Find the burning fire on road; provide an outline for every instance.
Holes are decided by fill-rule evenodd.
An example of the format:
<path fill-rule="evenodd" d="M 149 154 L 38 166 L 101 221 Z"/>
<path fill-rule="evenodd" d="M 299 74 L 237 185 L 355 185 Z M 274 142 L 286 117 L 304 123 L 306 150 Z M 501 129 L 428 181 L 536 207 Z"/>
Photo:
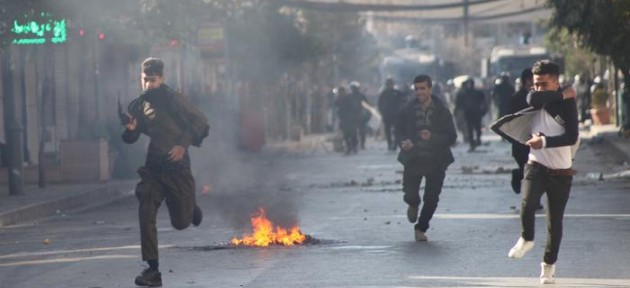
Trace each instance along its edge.
<path fill-rule="evenodd" d="M 235 237 L 231 239 L 231 244 L 237 246 L 245 246 L 266 247 L 272 245 L 292 246 L 296 245 L 305 244 L 310 237 L 302 233 L 299 227 L 295 226 L 289 229 L 286 229 L 279 226 L 275 226 L 266 216 L 266 212 L 263 208 L 259 208 L 258 212 L 251 218 L 253 233 L 244 236 L 240 239 Z"/>
<path fill-rule="evenodd" d="M 302 233 L 298 226 L 287 229 L 277 226 L 266 217 L 266 213 L 263 208 L 259 208 L 256 214 L 252 216 L 251 221 L 253 232 L 244 236 L 240 239 L 235 237 L 231 239 L 230 243 L 222 242 L 215 245 L 183 247 L 175 247 L 186 249 L 200 251 L 214 251 L 228 249 L 253 248 L 264 247 L 280 247 L 320 245 L 346 243 L 342 241 L 323 239 L 319 239 L 307 234 Z"/>

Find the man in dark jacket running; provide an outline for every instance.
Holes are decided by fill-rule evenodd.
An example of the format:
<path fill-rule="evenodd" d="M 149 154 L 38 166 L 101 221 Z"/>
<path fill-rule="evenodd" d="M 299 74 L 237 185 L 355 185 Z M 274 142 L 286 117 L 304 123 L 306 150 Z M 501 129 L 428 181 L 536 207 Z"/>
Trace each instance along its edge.
<path fill-rule="evenodd" d="M 397 139 L 401 139 L 398 161 L 404 166 L 403 181 L 404 202 L 408 204 L 407 216 L 409 221 L 416 224 L 414 228 L 416 241 L 428 241 L 426 233 L 429 228 L 429 223 L 437 207 L 445 176 L 446 169 L 454 160 L 450 147 L 455 143 L 457 137 L 451 113 L 442 102 L 432 95 L 432 79 L 426 75 L 419 75 L 414 80 L 414 87 L 416 99 L 409 102 L 402 108 L 398 125 L 396 129 Z M 418 216 L 418 212 L 421 201 L 419 190 L 423 178 L 426 179 L 424 194 L 422 198 L 425 202 Z"/>
<path fill-rule="evenodd" d="M 137 184 L 135 193 L 139 201 L 139 213 L 142 259 L 150 266 L 135 278 L 135 284 L 141 286 L 158 287 L 163 285 L 159 270 L 156 219 L 158 209 L 163 201 L 166 202 L 172 225 L 176 230 L 183 230 L 191 224 L 198 226 L 202 220 L 202 212 L 196 203 L 195 184 L 191 171 L 188 147 L 195 142 L 195 136 L 190 127 L 182 127 L 187 123 L 200 123 L 207 126 L 207 118 L 185 98 L 164 84 L 163 69 L 163 62 L 156 58 L 147 58 L 142 65 L 141 81 L 144 93 L 129 106 L 131 117 L 122 136 L 126 143 L 135 143 L 141 134 L 147 135 L 150 139 L 145 165 L 137 170 L 142 180 Z"/>

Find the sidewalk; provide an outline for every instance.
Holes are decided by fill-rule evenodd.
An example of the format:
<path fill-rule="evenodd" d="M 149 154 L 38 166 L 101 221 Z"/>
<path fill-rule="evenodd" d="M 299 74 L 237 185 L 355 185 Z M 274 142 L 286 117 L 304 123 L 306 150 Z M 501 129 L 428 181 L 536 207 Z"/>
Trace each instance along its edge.
<path fill-rule="evenodd" d="M 624 155 L 624 159 L 619 159 L 630 163 L 630 138 L 625 138 L 619 135 L 619 127 L 612 125 L 602 125 L 600 126 L 590 126 L 590 137 L 592 142 L 603 142 L 610 145 L 610 147 L 620 154 L 620 155 Z"/>
<path fill-rule="evenodd" d="M 63 214 L 66 210 L 85 209 L 93 208 L 104 205 L 121 198 L 131 196 L 137 180 L 113 180 L 104 183 L 82 184 L 49 184 L 46 188 L 42 189 L 38 188 L 37 185 L 29 185 L 25 186 L 23 195 L 19 195 L 15 196 L 9 195 L 8 185 L 4 185 L 0 187 L 0 227 L 33 221 L 43 217 L 51 216 L 57 214 Z"/>

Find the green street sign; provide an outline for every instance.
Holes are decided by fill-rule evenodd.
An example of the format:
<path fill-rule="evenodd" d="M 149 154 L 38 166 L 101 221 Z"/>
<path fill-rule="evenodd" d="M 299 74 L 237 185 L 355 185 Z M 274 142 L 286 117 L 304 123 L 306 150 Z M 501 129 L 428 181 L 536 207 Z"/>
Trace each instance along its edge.
<path fill-rule="evenodd" d="M 27 19 L 23 20 L 14 20 L 11 28 L 11 32 L 13 35 L 13 44 L 22 45 L 39 45 L 49 43 L 56 44 L 60 44 L 67 41 L 67 34 L 66 19 L 43 18 L 40 20 L 31 20 Z"/>

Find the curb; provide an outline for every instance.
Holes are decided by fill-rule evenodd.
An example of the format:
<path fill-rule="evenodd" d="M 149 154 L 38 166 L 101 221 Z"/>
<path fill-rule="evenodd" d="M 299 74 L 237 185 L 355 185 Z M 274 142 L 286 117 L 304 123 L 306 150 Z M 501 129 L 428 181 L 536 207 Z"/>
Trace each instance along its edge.
<path fill-rule="evenodd" d="M 627 162 L 630 161 L 630 147 L 623 147 L 628 145 L 626 144 L 628 143 L 623 143 L 620 141 L 616 141 L 612 138 L 618 138 L 617 134 L 609 133 L 603 133 L 605 134 L 600 134 L 595 137 L 601 137 L 601 141 L 611 148 L 615 153 L 621 155 L 619 156 L 623 156 L 623 160 Z"/>
<path fill-rule="evenodd" d="M 79 194 L 60 198 L 42 202 L 22 207 L 12 210 L 6 212 L 0 213 L 0 227 L 10 226 L 18 223 L 31 221 L 56 214 L 60 211 L 81 208 L 93 208 L 105 205 L 121 198 L 133 195 L 134 186 L 127 183 L 117 183 L 115 184 L 107 185 L 86 191 Z"/>

